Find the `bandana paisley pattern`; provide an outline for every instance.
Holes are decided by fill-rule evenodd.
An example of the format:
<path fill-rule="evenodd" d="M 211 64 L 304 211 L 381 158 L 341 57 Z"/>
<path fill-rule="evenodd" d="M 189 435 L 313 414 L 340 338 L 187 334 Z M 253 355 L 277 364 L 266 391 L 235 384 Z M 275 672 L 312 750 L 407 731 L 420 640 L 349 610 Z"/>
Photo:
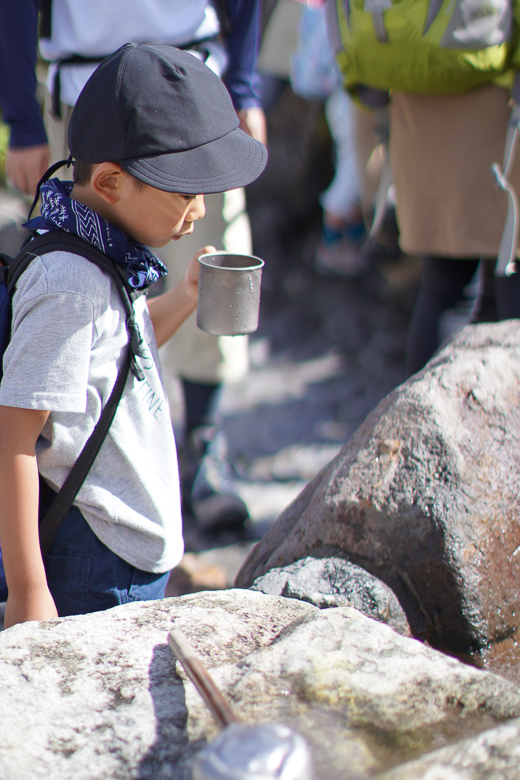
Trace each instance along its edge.
<path fill-rule="evenodd" d="M 129 285 L 136 290 L 144 290 L 169 272 L 162 262 L 143 245 L 128 238 L 124 231 L 100 217 L 94 210 L 70 197 L 73 186 L 73 182 L 66 182 L 53 178 L 41 185 L 41 215 L 26 222 L 24 226 L 30 230 L 60 230 L 75 234 L 101 251 L 126 270 Z"/>

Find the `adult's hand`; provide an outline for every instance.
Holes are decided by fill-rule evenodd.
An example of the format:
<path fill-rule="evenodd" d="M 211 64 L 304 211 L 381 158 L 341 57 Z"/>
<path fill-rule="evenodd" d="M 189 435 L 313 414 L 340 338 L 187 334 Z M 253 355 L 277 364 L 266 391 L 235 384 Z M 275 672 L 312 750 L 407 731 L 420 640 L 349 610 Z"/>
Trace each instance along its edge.
<path fill-rule="evenodd" d="M 237 110 L 237 115 L 240 122 L 240 128 L 251 136 L 265 145 L 267 145 L 267 138 L 265 114 L 261 107 L 249 107 L 251 108 Z"/>
<path fill-rule="evenodd" d="M 21 148 L 10 148 L 7 153 L 6 160 L 6 173 L 8 181 L 18 190 L 31 196 L 35 195 L 37 184 L 49 166 L 50 162 L 50 153 L 48 144 L 45 144 Z"/>

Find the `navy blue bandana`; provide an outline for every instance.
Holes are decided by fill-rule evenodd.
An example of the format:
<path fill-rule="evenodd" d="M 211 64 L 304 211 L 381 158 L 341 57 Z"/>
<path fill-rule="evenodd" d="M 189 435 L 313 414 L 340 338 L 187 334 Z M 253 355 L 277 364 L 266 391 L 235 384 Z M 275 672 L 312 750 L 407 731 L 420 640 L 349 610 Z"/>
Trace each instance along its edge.
<path fill-rule="evenodd" d="M 71 198 L 73 183 L 53 178 L 41 185 L 41 216 L 32 219 L 23 225 L 30 230 L 64 231 L 75 234 L 104 253 L 120 266 L 126 269 L 128 282 L 133 289 L 144 290 L 169 272 L 160 260 L 143 245 L 128 238 L 124 231 L 105 220 L 89 207 Z"/>

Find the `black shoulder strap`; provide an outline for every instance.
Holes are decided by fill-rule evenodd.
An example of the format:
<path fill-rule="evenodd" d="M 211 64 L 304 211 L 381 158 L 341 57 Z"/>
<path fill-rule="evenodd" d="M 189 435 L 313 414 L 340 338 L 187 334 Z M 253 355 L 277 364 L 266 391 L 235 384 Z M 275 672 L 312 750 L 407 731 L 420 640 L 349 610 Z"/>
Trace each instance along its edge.
<path fill-rule="evenodd" d="M 220 31 L 223 36 L 226 37 L 228 36 L 231 30 L 231 22 L 227 6 L 227 0 L 214 0 L 214 4 L 217 14 L 219 21 Z"/>
<path fill-rule="evenodd" d="M 26 242 L 19 253 L 9 265 L 7 280 L 7 288 L 9 293 L 13 292 L 17 282 L 34 257 L 56 251 L 62 251 L 77 254 L 92 262 L 112 277 L 117 287 L 126 315 L 126 324 L 132 351 L 131 370 L 138 380 L 142 380 L 144 375 L 136 359 L 140 352 L 143 340 L 136 323 L 133 303 L 136 293 L 129 285 L 122 268 L 118 266 L 103 252 L 74 234 L 61 231 L 49 231 L 41 235 L 37 235 Z"/>
<path fill-rule="evenodd" d="M 103 253 L 73 234 L 48 232 L 29 241 L 9 266 L 8 275 L 8 291 L 13 291 L 19 278 L 34 257 L 53 251 L 66 251 L 78 254 L 96 264 L 113 278 L 118 288 L 126 313 L 126 322 L 129 335 L 129 346 L 110 396 L 94 429 L 78 458 L 40 525 L 40 544 L 42 555 L 46 552 L 84 482 L 108 432 L 124 390 L 130 369 L 134 365 L 142 377 L 142 371 L 135 359 L 138 353 L 142 340 L 135 322 L 131 291 L 119 268 Z"/>
<path fill-rule="evenodd" d="M 129 346 L 124 361 L 119 370 L 118 375 L 110 396 L 104 407 L 100 418 L 61 488 L 54 499 L 39 528 L 40 546 L 42 555 L 45 554 L 72 505 L 92 466 L 107 435 L 123 393 L 130 370 L 131 355 L 132 351 Z"/>
<path fill-rule="evenodd" d="M 114 277 L 119 289 L 122 284 L 130 296 L 131 289 L 125 280 L 118 266 L 103 252 L 76 235 L 59 230 L 60 231 L 48 231 L 42 234 L 35 234 L 25 241 L 19 253 L 9 264 L 9 281 L 10 289 L 14 288 L 18 279 L 34 257 L 57 251 L 63 251 L 78 254 L 100 266 L 104 271 Z"/>
<path fill-rule="evenodd" d="M 51 38 L 52 30 L 52 0 L 40 0 L 39 29 L 39 36 L 43 38 Z"/>

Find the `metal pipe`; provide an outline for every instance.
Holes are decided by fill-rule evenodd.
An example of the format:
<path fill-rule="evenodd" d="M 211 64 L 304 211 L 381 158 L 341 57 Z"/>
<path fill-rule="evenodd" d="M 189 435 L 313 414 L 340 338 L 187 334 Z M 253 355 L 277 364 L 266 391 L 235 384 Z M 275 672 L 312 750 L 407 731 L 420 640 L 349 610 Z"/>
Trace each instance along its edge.
<path fill-rule="evenodd" d="M 205 702 L 219 726 L 223 728 L 239 720 L 233 712 L 229 702 L 217 686 L 213 679 L 201 661 L 196 655 L 193 648 L 182 631 L 178 630 L 171 630 L 168 635 L 168 642 L 172 651 L 182 665 L 186 673 Z"/>

